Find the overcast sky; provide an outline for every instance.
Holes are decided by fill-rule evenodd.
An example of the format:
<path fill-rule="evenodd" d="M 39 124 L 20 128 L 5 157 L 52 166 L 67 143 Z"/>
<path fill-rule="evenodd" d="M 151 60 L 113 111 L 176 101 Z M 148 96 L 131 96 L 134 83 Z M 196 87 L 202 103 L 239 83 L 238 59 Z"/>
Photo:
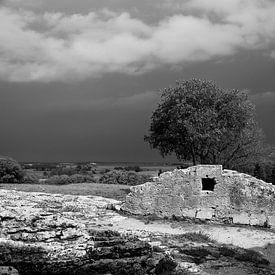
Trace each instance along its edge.
<path fill-rule="evenodd" d="M 0 149 L 0 155 L 8 155 L 22 161 L 163 161 L 157 151 L 152 151 L 142 138 L 149 128 L 151 114 L 159 99 L 159 89 L 174 85 L 176 80 L 197 77 L 214 80 L 224 88 L 248 89 L 257 108 L 259 122 L 265 133 L 268 142 L 275 145 L 275 57 L 275 1 L 271 0 L 102 0 L 0 0 Z"/>

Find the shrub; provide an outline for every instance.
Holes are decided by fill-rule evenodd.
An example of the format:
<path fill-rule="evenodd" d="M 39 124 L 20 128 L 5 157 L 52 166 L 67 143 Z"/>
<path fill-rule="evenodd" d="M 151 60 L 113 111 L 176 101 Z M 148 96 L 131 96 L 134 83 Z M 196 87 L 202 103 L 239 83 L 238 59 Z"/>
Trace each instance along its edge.
<path fill-rule="evenodd" d="M 100 183 L 109 184 L 113 184 L 132 185 L 137 185 L 142 184 L 148 181 L 149 181 L 150 177 L 145 175 L 140 175 L 134 172 L 123 171 L 119 170 L 114 170 L 104 174 L 99 180 Z"/>
<path fill-rule="evenodd" d="M 70 180 L 74 183 L 91 183 L 95 181 L 94 179 L 95 178 L 90 175 L 88 173 L 87 175 L 79 174 L 75 174 L 71 176 L 70 175 Z"/>
<path fill-rule="evenodd" d="M 78 172 L 78 173 L 83 174 L 88 174 L 86 173 L 95 174 L 96 172 L 96 166 L 92 165 L 89 163 L 84 163 L 86 164 L 82 164 L 77 166 Z"/>
<path fill-rule="evenodd" d="M 45 184 L 54 185 L 63 185 L 72 183 L 72 182 L 69 176 L 67 175 L 62 175 L 58 176 L 56 175 L 51 177 L 45 181 Z"/>
<path fill-rule="evenodd" d="M 124 167 L 118 166 L 119 167 L 114 167 L 114 170 L 120 170 L 131 171 L 140 172 L 143 170 L 139 167 L 141 166 L 128 166 Z"/>
<path fill-rule="evenodd" d="M 0 157 L 0 182 L 3 183 L 19 183 L 22 181 L 23 177 L 23 172 L 22 168 L 19 163 L 15 160 L 11 158 L 5 157 Z"/>
<path fill-rule="evenodd" d="M 127 171 L 131 171 L 140 172 L 143 170 L 139 167 L 141 166 L 126 166 L 125 169 Z"/>
<path fill-rule="evenodd" d="M 59 175 L 57 176 L 66 175 L 70 176 L 79 172 L 78 171 L 76 168 L 64 167 L 58 167 L 56 168 L 52 170 L 51 169 L 50 175 L 52 176 Z"/>
<path fill-rule="evenodd" d="M 105 168 L 107 169 L 104 169 L 98 172 L 102 175 L 104 175 L 104 174 L 109 172 L 112 170 Z"/>
<path fill-rule="evenodd" d="M 171 256 L 167 255 L 165 255 L 165 257 L 161 259 L 157 265 L 155 270 L 156 274 L 177 274 L 174 271 L 178 264 L 177 263 Z"/>
<path fill-rule="evenodd" d="M 124 170 L 124 167 L 118 166 L 119 167 L 114 167 L 114 170 Z"/>
<path fill-rule="evenodd" d="M 214 242 L 209 235 L 205 234 L 202 232 L 187 232 L 189 233 L 181 234 L 175 237 L 179 240 L 186 240 L 194 242 L 205 243 Z"/>
<path fill-rule="evenodd" d="M 39 177 L 33 172 L 27 171 L 29 172 L 26 172 L 22 181 L 22 183 L 27 184 L 39 184 Z"/>
<path fill-rule="evenodd" d="M 258 252 L 255 251 L 250 249 L 246 249 L 235 247 L 233 247 L 224 245 L 219 248 L 219 251 L 222 256 L 235 258 L 236 259 L 240 261 L 248 262 L 252 262 L 253 264 L 260 265 L 258 264 L 268 265 L 269 263 L 270 262 L 266 259 L 265 259 L 263 255 Z"/>
<path fill-rule="evenodd" d="M 48 179 L 46 179 L 45 184 L 54 185 L 62 185 L 76 183 L 89 183 L 94 182 L 94 178 L 91 176 L 89 175 L 75 174 L 70 176 L 66 175 L 62 175 L 58 176 L 58 175 L 53 176 Z"/>

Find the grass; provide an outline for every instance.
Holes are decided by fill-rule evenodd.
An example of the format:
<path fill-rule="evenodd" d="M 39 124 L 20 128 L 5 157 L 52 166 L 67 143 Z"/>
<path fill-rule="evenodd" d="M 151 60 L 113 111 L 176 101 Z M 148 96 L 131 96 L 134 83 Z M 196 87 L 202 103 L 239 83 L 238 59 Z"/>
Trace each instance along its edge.
<path fill-rule="evenodd" d="M 244 249 L 236 247 L 231 247 L 223 245 L 223 246 L 220 247 L 219 251 L 222 256 L 235 258 L 236 260 L 246 262 L 251 262 L 258 265 L 260 264 L 267 265 L 269 264 L 269 262 L 266 258 L 265 260 L 264 256 L 260 253 L 250 249 Z"/>
<path fill-rule="evenodd" d="M 41 192 L 57 194 L 81 195 L 94 196 L 100 196 L 120 200 L 124 200 L 126 196 L 130 191 L 130 186 L 124 185 L 107 184 L 91 183 L 70 184 L 66 185 L 60 185 L 30 184 L 6 184 L 0 183 L 0 189 L 15 190 L 19 191 L 32 192 Z M 137 174 L 144 175 L 153 176 L 157 176 L 158 170 L 162 168 L 162 171 L 172 170 L 176 168 L 176 166 L 162 166 L 141 166 L 142 171 Z M 97 174 L 93 175 L 97 179 L 101 176 L 100 172 L 108 169 L 112 169 L 117 166 L 121 166 L 120 164 L 114 164 L 112 165 L 99 165 L 97 168 Z M 43 178 L 43 171 L 32 171 L 37 174 L 39 178 Z M 128 166 L 125 163 L 123 166 Z"/>
<path fill-rule="evenodd" d="M 105 184 L 91 183 L 82 183 L 80 184 L 56 185 L 34 184 L 0 184 L 0 189 L 13 190 L 29 192 L 40 192 L 58 194 L 80 195 L 95 196 L 101 196 L 114 199 L 120 200 L 124 200 L 126 196 L 130 191 L 130 186 L 124 185 Z"/>
<path fill-rule="evenodd" d="M 200 232 L 188 232 L 190 233 L 181 234 L 175 237 L 180 240 L 187 240 L 192 242 L 205 243 L 211 243 L 215 242 L 210 238 L 210 236 L 204 233 Z"/>

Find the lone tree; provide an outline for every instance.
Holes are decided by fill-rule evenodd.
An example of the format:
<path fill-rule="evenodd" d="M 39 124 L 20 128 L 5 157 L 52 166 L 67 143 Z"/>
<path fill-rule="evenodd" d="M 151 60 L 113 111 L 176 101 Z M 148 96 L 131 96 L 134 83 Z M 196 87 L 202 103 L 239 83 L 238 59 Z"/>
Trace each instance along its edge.
<path fill-rule="evenodd" d="M 206 164 L 221 164 L 227 168 L 239 168 L 259 161 L 265 154 L 265 148 L 263 140 L 263 134 L 255 119 L 255 107 L 249 99 L 246 92 L 234 89 L 230 90 L 226 90 L 218 87 L 216 83 L 212 81 L 196 79 L 178 81 L 175 87 L 171 87 L 163 90 L 160 103 L 152 115 L 149 135 L 145 136 L 145 140 L 154 148 L 159 149 L 163 157 L 174 152 L 179 160 L 191 160 L 195 166 L 197 163 Z"/>

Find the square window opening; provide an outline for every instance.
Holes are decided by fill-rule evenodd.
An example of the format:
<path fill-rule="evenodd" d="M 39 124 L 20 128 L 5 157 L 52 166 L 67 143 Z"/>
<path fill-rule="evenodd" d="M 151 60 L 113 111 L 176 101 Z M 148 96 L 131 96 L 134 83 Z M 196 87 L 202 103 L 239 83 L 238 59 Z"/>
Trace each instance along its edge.
<path fill-rule="evenodd" d="M 209 191 L 214 191 L 215 185 L 218 183 L 215 180 L 215 178 L 210 178 L 206 177 L 208 178 L 202 178 L 202 190 Z"/>

